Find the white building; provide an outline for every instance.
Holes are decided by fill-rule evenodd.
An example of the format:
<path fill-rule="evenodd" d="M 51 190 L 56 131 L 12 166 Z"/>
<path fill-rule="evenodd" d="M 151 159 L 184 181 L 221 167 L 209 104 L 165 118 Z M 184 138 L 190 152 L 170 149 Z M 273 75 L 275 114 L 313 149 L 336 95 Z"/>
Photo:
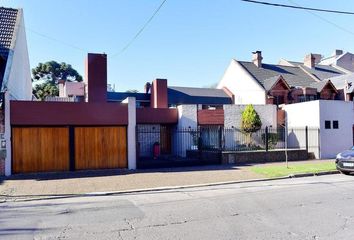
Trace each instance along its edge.
<path fill-rule="evenodd" d="M 289 129 L 303 126 L 307 126 L 311 128 L 318 128 L 319 130 L 318 139 L 313 139 L 309 141 L 319 141 L 319 147 L 318 151 L 314 151 L 316 158 L 326 159 L 327 158 L 334 158 L 336 154 L 353 146 L 354 142 L 354 102 L 317 100 L 318 101 L 312 101 L 286 105 L 282 108 L 286 111 L 287 122 Z"/>
<path fill-rule="evenodd" d="M 11 142 L 10 111 L 9 100 L 32 100 L 32 85 L 29 60 L 26 36 L 23 12 L 22 9 L 16 9 L 0 7 L 0 74 L 1 96 L 1 114 L 3 121 L 0 122 L 1 130 L 1 144 L 0 171 L 0 175 L 6 173 L 8 176 L 11 171 Z"/>

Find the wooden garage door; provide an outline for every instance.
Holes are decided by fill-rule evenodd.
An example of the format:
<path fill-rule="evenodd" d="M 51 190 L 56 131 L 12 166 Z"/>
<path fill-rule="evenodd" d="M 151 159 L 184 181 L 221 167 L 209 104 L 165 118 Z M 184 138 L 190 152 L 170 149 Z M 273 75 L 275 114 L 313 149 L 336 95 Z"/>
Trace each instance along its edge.
<path fill-rule="evenodd" d="M 12 130 L 12 148 L 13 172 L 16 173 L 38 172 L 53 171 L 62 171 L 69 170 L 69 133 L 68 128 L 64 127 L 14 127 Z"/>
<path fill-rule="evenodd" d="M 75 127 L 75 169 L 94 169 L 117 168 L 127 168 L 127 144 L 126 127 Z"/>

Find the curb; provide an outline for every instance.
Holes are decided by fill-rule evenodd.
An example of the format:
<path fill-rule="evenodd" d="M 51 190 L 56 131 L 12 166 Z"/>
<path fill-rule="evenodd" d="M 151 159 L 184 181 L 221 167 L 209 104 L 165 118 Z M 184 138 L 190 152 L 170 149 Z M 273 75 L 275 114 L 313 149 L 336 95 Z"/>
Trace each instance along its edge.
<path fill-rule="evenodd" d="M 298 178 L 316 176 L 339 174 L 339 171 L 335 170 L 331 171 L 328 171 L 313 173 L 294 174 L 282 177 L 268 178 L 253 179 L 245 180 L 232 181 L 222 182 L 211 183 L 201 184 L 188 185 L 174 186 L 167 187 L 147 188 L 143 189 L 125 190 L 121 191 L 103 192 L 98 192 L 86 193 L 82 195 L 89 196 L 107 196 L 119 194 L 131 194 L 145 192 L 155 192 L 173 190 L 202 187 L 208 187 L 224 185 L 229 185 L 234 184 L 245 183 L 262 182 L 267 181 L 282 180 L 292 178 Z"/>
<path fill-rule="evenodd" d="M 304 177 L 319 176 L 328 175 L 337 174 L 341 173 L 337 170 L 334 170 L 330 171 L 326 171 L 314 173 L 306 173 L 294 174 L 287 176 L 290 178 L 297 178 Z"/>
<path fill-rule="evenodd" d="M 86 197 L 97 196 L 109 196 L 118 195 L 133 194 L 142 193 L 157 192 L 173 190 L 179 190 L 191 188 L 206 187 L 244 183 L 248 183 L 270 181 L 281 180 L 293 178 L 297 178 L 319 176 L 337 174 L 341 173 L 336 170 L 332 171 L 328 171 L 313 173 L 306 173 L 294 174 L 286 176 L 281 177 L 269 178 L 265 178 L 244 180 L 232 181 L 211 183 L 201 184 L 188 185 L 174 186 L 162 187 L 150 188 L 127 190 L 118 191 L 102 192 L 93 192 L 78 194 L 49 195 L 33 196 L 27 196 L 29 197 L 24 196 L 18 197 L 20 196 L 7 196 L 6 202 L 10 199 L 14 199 L 14 201 L 25 201 L 46 200 L 62 198 Z"/>

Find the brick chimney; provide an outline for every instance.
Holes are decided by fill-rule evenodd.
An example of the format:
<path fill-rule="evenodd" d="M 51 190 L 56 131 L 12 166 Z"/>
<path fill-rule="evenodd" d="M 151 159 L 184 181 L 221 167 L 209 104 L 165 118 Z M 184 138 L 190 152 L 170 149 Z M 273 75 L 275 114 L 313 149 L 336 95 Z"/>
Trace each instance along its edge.
<path fill-rule="evenodd" d="M 252 52 L 253 56 L 252 54 L 252 60 L 255 65 L 259 68 L 263 67 L 262 66 L 262 52 L 260 51 L 255 51 L 257 52 Z"/>
<path fill-rule="evenodd" d="M 84 79 L 85 87 L 85 100 L 88 102 L 107 102 L 107 54 L 92 53 L 88 53 L 87 58 L 85 62 L 85 81 Z"/>
<path fill-rule="evenodd" d="M 315 58 L 314 54 L 310 53 L 311 54 L 306 55 L 304 59 L 304 65 L 309 68 L 314 68 L 315 66 L 315 62 L 316 58 Z"/>
<path fill-rule="evenodd" d="M 150 104 L 151 108 L 167 108 L 168 106 L 167 86 L 167 79 L 157 79 L 152 82 L 151 89 Z"/>
<path fill-rule="evenodd" d="M 338 56 L 342 55 L 343 54 L 343 50 L 337 49 L 336 49 L 333 54 L 333 55 L 337 57 Z"/>
<path fill-rule="evenodd" d="M 144 91 L 146 94 L 150 92 L 151 87 L 151 83 L 149 82 L 147 82 L 144 87 Z"/>

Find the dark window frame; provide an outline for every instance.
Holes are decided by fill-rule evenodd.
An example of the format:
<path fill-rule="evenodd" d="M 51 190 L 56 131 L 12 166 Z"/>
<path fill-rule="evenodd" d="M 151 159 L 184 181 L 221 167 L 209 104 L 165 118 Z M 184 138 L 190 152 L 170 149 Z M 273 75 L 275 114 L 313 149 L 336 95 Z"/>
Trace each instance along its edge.
<path fill-rule="evenodd" d="M 325 129 L 331 129 L 331 121 L 327 120 L 325 120 Z"/>
<path fill-rule="evenodd" d="M 339 129 L 339 121 L 338 120 L 334 120 L 332 123 L 333 129 Z"/>

